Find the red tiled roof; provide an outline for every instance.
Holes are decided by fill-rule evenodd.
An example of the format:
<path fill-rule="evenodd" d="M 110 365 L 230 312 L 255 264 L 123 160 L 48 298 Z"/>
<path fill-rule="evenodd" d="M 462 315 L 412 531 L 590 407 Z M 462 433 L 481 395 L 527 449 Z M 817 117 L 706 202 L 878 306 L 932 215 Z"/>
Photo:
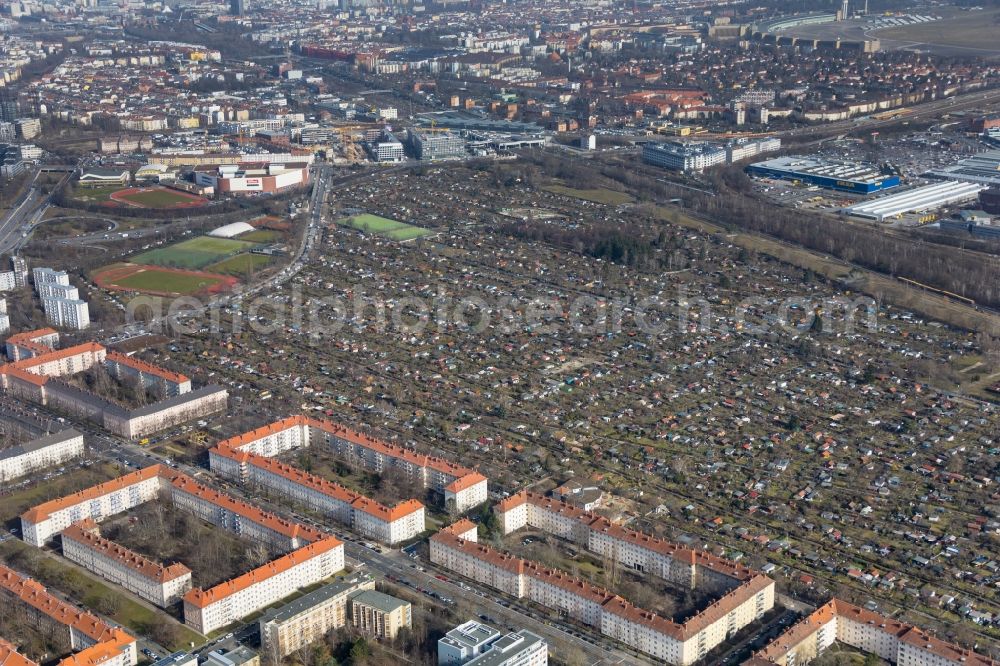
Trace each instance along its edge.
<path fill-rule="evenodd" d="M 115 362 L 132 368 L 143 373 L 159 377 L 167 381 L 179 384 L 190 380 L 187 376 L 164 369 L 144 361 L 121 353 L 113 350 L 109 350 L 106 355 L 106 360 Z"/>
<path fill-rule="evenodd" d="M 97 526 L 90 519 L 73 524 L 62 532 L 62 540 L 69 539 L 118 562 L 143 576 L 161 584 L 191 574 L 191 570 L 182 563 L 176 563 L 166 566 L 154 562 L 135 552 L 101 536 L 95 532 Z"/>
<path fill-rule="evenodd" d="M 163 465 L 153 465 L 100 484 L 84 489 L 75 493 L 40 504 L 28 510 L 21 515 L 22 519 L 33 524 L 37 524 L 49 518 L 51 514 L 89 500 L 104 496 L 132 485 L 159 476 L 171 476 L 171 471 Z"/>
<path fill-rule="evenodd" d="M 16 651 L 16 647 L 2 638 L 0 638 L 0 666 L 38 666 L 35 662 L 20 654 Z"/>
<path fill-rule="evenodd" d="M 393 507 L 389 507 L 336 483 L 274 459 L 246 452 L 238 452 L 221 444 L 213 450 L 216 454 L 232 458 L 285 478 L 294 483 L 311 489 L 347 504 L 384 521 L 391 522 L 424 508 L 423 504 L 413 499 L 403 501 Z"/>
<path fill-rule="evenodd" d="M 204 608 L 231 595 L 327 552 L 342 546 L 342 542 L 334 537 L 326 537 L 276 559 L 238 577 L 222 583 L 207 590 L 197 589 L 190 590 L 183 598 L 184 602 L 198 608 Z"/>

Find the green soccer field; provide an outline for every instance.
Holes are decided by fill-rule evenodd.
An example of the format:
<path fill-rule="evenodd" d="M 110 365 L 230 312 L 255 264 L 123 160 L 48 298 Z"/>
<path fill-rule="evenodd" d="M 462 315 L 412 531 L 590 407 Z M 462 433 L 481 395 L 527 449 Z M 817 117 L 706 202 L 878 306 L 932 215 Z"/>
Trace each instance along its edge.
<path fill-rule="evenodd" d="M 379 235 L 393 240 L 400 241 L 410 240 L 432 234 L 431 230 L 371 214 L 361 214 L 356 216 L 339 220 L 340 224 L 362 231 Z"/>
<path fill-rule="evenodd" d="M 199 269 L 254 247 L 255 243 L 234 240 L 203 236 L 194 238 L 166 247 L 145 252 L 130 259 L 133 263 L 195 269 Z"/>
<path fill-rule="evenodd" d="M 117 286 L 138 291 L 148 291 L 164 293 L 192 294 L 217 284 L 223 280 L 200 276 L 161 271 L 151 269 L 114 281 Z"/>

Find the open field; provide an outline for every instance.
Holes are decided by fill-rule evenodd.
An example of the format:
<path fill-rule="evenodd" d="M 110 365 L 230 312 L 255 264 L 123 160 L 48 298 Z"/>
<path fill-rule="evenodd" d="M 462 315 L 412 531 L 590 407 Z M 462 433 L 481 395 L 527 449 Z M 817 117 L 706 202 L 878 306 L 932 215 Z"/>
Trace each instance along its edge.
<path fill-rule="evenodd" d="M 236 285 L 235 278 L 204 272 L 129 264 L 114 264 L 97 270 L 91 277 L 99 287 L 113 290 L 128 291 L 136 291 L 149 294 L 174 296 L 195 294 L 203 291 L 214 293 Z"/>
<path fill-rule="evenodd" d="M 113 192 L 107 197 L 113 201 L 140 208 L 176 208 L 195 207 L 203 205 L 208 202 L 204 198 L 183 192 L 160 187 L 151 187 L 149 188 L 130 188 Z"/>
<path fill-rule="evenodd" d="M 271 257 L 265 255 L 244 253 L 229 258 L 211 265 L 205 267 L 207 271 L 232 275 L 243 275 L 249 270 L 258 270 L 266 266 L 271 263 Z"/>
<path fill-rule="evenodd" d="M 228 257 L 250 249 L 254 244 L 249 242 L 205 236 L 201 236 L 180 242 L 166 247 L 148 251 L 132 257 L 133 263 L 182 268 L 199 269 L 222 260 Z"/>
<path fill-rule="evenodd" d="M 583 189 L 579 189 L 558 185 L 550 185 L 540 189 L 553 193 L 585 200 L 597 203 L 613 205 L 620 205 L 633 202 L 634 200 L 631 196 L 625 193 L 605 188 Z"/>
<path fill-rule="evenodd" d="M 361 231 L 373 233 L 394 240 L 401 241 L 410 240 L 432 234 L 431 230 L 367 213 L 339 220 L 338 223 Z"/>
<path fill-rule="evenodd" d="M 989 52 L 1000 55 L 1000 41 L 997 36 L 1000 25 L 996 22 L 1000 15 L 1000 11 L 982 11 L 962 12 L 952 17 L 937 21 L 890 28 L 874 33 L 878 38 L 905 42 L 916 42 L 915 47 L 931 46 L 944 47 L 966 52 Z"/>
<path fill-rule="evenodd" d="M 74 190 L 73 199 L 84 202 L 93 203 L 100 203 L 109 201 L 112 194 L 122 190 L 121 185 L 115 185 L 111 186 L 93 186 L 79 187 Z"/>

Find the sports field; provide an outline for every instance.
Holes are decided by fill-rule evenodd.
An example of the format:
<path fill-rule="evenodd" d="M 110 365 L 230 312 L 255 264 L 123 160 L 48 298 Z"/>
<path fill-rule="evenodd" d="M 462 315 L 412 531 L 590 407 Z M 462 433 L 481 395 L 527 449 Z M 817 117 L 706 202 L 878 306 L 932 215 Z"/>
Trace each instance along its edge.
<path fill-rule="evenodd" d="M 135 207 L 160 209 L 165 208 L 179 208 L 200 206 L 208 202 L 204 198 L 183 192 L 160 187 L 151 187 L 147 188 L 131 188 L 115 191 L 108 196 L 110 200 Z"/>
<path fill-rule="evenodd" d="M 97 270 L 93 276 L 94 283 L 103 288 L 124 291 L 136 291 L 149 294 L 172 296 L 189 295 L 204 292 L 214 293 L 233 286 L 237 283 L 235 278 L 203 272 L 130 264 L 114 264 Z"/>
<path fill-rule="evenodd" d="M 373 233 L 393 240 L 404 241 L 426 236 L 435 233 L 431 230 L 375 215 L 365 213 L 348 218 L 341 219 L 337 223 L 368 233 Z"/>
<path fill-rule="evenodd" d="M 183 268 L 199 269 L 250 249 L 255 245 L 249 242 L 205 236 L 200 236 L 176 244 L 142 253 L 130 259 L 134 263 Z"/>
<path fill-rule="evenodd" d="M 258 270 L 268 265 L 271 261 L 271 257 L 265 255 L 244 253 L 204 267 L 206 271 L 234 275 L 244 275 L 250 270 Z"/>

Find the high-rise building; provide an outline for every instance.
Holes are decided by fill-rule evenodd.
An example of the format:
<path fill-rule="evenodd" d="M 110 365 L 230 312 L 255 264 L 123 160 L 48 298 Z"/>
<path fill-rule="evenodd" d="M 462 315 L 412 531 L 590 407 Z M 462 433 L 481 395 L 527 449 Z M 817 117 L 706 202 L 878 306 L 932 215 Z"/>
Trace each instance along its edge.
<path fill-rule="evenodd" d="M 7 304 L 6 299 L 0 297 L 0 333 L 5 333 L 9 331 L 10 325 L 9 317 L 7 313 Z"/>
<path fill-rule="evenodd" d="M 20 106 L 16 94 L 11 92 L 8 88 L 4 88 L 0 90 L 0 120 L 8 122 L 12 122 L 20 117 Z"/>
<path fill-rule="evenodd" d="M 66 299 L 55 297 L 46 297 L 41 299 L 47 321 L 54 326 L 76 330 L 86 329 L 90 325 L 89 308 L 87 302 L 79 299 Z"/>
<path fill-rule="evenodd" d="M 232 15 L 241 16 L 246 14 L 248 8 L 246 0 L 230 0 L 230 12 Z"/>
<path fill-rule="evenodd" d="M 11 264 L 14 277 L 15 287 L 19 288 L 26 286 L 27 280 L 27 263 L 22 257 L 18 256 L 11 257 Z"/>

